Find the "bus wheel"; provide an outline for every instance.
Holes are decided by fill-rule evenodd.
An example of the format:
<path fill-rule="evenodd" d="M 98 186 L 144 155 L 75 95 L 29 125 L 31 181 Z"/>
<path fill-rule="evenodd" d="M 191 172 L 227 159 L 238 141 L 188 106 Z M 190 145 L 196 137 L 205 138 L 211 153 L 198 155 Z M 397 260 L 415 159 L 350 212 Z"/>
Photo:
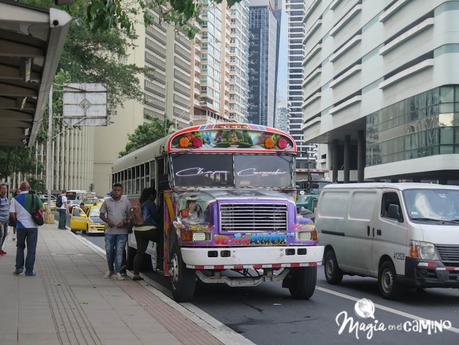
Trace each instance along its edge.
<path fill-rule="evenodd" d="M 335 254 L 333 250 L 333 249 L 328 248 L 330 249 L 327 249 L 324 255 L 324 271 L 326 279 L 329 284 L 338 284 L 342 281 L 343 277 L 343 273 L 339 267 L 336 258 Z"/>
<path fill-rule="evenodd" d="M 308 299 L 314 294 L 317 278 L 317 267 L 305 267 L 292 269 L 289 274 L 286 278 L 285 286 L 288 286 L 291 296 L 295 299 Z"/>
<path fill-rule="evenodd" d="M 133 248 L 128 245 L 127 247 L 126 268 L 128 270 L 133 270 L 134 266 L 134 260 L 136 253 L 136 249 Z"/>
<path fill-rule="evenodd" d="M 196 285 L 196 276 L 194 270 L 188 269 L 182 259 L 181 254 L 179 249 L 176 244 L 173 249 L 170 265 L 171 283 L 172 289 L 172 293 L 175 301 L 180 302 L 190 302 L 192 299 L 195 291 Z"/>

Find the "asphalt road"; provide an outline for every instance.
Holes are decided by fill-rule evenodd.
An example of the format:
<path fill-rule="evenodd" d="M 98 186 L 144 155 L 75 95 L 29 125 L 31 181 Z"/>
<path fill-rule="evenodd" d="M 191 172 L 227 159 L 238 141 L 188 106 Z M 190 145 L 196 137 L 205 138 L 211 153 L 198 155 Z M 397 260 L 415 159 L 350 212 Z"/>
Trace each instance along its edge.
<path fill-rule="evenodd" d="M 400 301 L 389 301 L 379 297 L 375 279 L 358 277 L 345 277 L 340 286 L 331 286 L 325 280 L 322 266 L 318 272 L 318 286 L 313 297 L 307 301 L 291 300 L 288 290 L 281 288 L 280 283 L 266 283 L 254 288 L 230 288 L 224 285 L 211 285 L 199 284 L 193 304 L 245 337 L 260 345 L 353 344 L 401 344 L 406 345 L 437 344 L 454 345 L 459 344 L 459 289 L 428 289 L 423 292 L 408 290 Z M 429 335 L 425 329 L 421 334 L 414 331 L 390 330 L 370 332 L 363 330 L 357 332 L 358 340 L 355 331 L 349 332 L 349 327 L 344 328 L 342 334 L 338 334 L 339 328 L 335 320 L 338 314 L 344 311 L 364 328 L 374 324 L 381 328 L 381 322 L 387 328 L 411 321 L 413 316 L 437 321 L 448 320 L 456 329 Z M 360 319 L 354 312 L 355 299 L 368 298 L 376 304 L 375 319 Z M 170 295 L 167 278 L 152 273 L 148 274 L 162 291 Z M 90 241 L 103 248 L 105 239 L 99 236 L 86 236 Z"/>

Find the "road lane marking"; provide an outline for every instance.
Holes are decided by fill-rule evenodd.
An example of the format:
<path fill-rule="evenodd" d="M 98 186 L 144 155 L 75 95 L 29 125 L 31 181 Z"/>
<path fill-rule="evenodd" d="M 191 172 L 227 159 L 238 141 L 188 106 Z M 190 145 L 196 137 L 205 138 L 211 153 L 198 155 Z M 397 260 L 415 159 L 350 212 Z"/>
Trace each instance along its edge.
<path fill-rule="evenodd" d="M 374 303 L 375 307 L 381 310 L 394 314 L 410 319 L 417 320 L 430 320 L 425 318 L 412 314 L 402 311 L 389 307 L 380 304 Z M 325 288 L 316 285 L 316 289 L 325 293 L 331 294 L 341 298 L 350 300 L 355 302 L 360 300 L 360 299 L 334 290 Z M 454 327 L 449 328 L 444 330 L 459 334 L 459 329 Z"/>
<path fill-rule="evenodd" d="M 158 284 L 146 275 L 141 274 L 143 281 L 138 281 L 143 287 L 156 296 L 163 302 L 170 306 L 199 326 L 204 329 L 224 344 L 231 345 L 256 345 L 253 342 L 236 332 L 213 317 L 198 307 L 190 303 L 183 303 L 179 304 L 154 286 Z M 105 258 L 106 254 L 104 250 L 90 241 L 83 237 L 73 234 L 78 239 L 83 243 L 92 249 L 100 256 Z M 132 273 L 128 271 L 128 275 L 132 278 Z"/>

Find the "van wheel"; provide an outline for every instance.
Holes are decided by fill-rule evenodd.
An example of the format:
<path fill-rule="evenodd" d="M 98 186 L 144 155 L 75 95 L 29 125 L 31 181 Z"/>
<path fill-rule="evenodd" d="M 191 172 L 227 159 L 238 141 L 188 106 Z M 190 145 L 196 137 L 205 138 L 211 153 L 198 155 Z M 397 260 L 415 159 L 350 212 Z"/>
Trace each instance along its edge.
<path fill-rule="evenodd" d="M 337 261 L 336 256 L 333 250 L 331 249 L 327 249 L 324 255 L 324 271 L 326 279 L 329 284 L 333 284 L 333 285 L 341 283 L 341 282 L 343 278 L 343 273 L 339 267 Z"/>
<path fill-rule="evenodd" d="M 304 267 L 302 268 L 296 268 L 290 271 L 289 275 L 286 278 L 285 284 L 289 289 L 291 296 L 295 299 L 309 299 L 314 293 L 317 280 L 317 267 Z"/>
<path fill-rule="evenodd" d="M 126 269 L 131 271 L 133 270 L 134 262 L 134 258 L 136 254 L 136 249 L 133 248 L 128 245 L 127 247 L 126 264 Z"/>
<path fill-rule="evenodd" d="M 382 263 L 379 270 L 378 279 L 378 286 L 381 294 L 384 298 L 389 299 L 396 299 L 401 296 L 402 288 L 400 284 L 397 279 L 395 268 L 392 262 L 387 260 Z"/>
<path fill-rule="evenodd" d="M 87 224 L 86 230 L 83 230 L 82 232 L 83 234 L 87 234 L 88 230 L 89 230 L 89 226 Z"/>
<path fill-rule="evenodd" d="M 174 245 L 171 258 L 170 265 L 170 271 L 172 291 L 173 296 L 175 301 L 180 302 L 190 302 L 193 298 L 196 286 L 196 278 L 195 271 L 187 268 L 185 264 L 182 259 L 180 251 L 177 245 Z"/>

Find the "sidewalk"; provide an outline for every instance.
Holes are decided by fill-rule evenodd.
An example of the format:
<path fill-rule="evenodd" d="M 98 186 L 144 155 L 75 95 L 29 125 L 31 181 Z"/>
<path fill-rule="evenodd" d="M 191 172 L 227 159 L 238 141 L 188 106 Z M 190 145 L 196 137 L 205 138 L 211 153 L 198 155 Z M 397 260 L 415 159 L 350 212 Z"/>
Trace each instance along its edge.
<path fill-rule="evenodd" d="M 13 276 L 16 248 L 11 239 L 11 230 L 6 245 L 7 256 L 0 257 L 0 345 L 7 345 L 68 345 L 142 345 L 218 345 L 222 343 L 207 331 L 165 302 L 157 295 L 149 291 L 142 284 L 129 280 L 119 282 L 102 278 L 107 268 L 105 260 L 68 231 L 56 230 L 54 225 L 45 225 L 39 229 L 39 239 L 35 269 L 37 277 Z"/>

